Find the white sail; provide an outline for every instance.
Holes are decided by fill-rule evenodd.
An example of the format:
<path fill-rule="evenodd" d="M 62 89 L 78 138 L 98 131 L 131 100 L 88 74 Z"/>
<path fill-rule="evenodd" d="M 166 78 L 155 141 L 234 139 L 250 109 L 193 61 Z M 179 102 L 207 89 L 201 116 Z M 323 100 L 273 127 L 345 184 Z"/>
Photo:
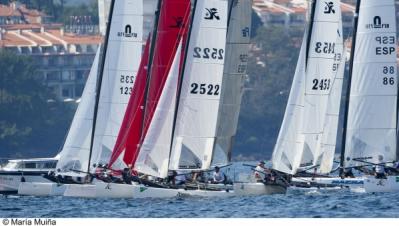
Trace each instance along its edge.
<path fill-rule="evenodd" d="M 368 161 L 377 163 L 379 154 L 384 157 L 383 161 L 392 161 L 396 160 L 396 148 L 397 138 L 396 134 L 397 120 L 397 78 L 396 25 L 395 0 L 362 0 L 360 6 L 358 26 L 355 48 L 349 107 L 347 122 L 347 130 L 345 156 L 345 166 L 355 165 L 359 162 L 353 161 L 354 158 L 365 157 L 372 157 Z"/>
<path fill-rule="evenodd" d="M 340 97 L 330 95 L 333 90 L 341 92 L 342 88 L 342 84 L 335 84 L 335 80 L 336 76 L 342 77 L 343 70 L 339 70 L 343 53 L 343 43 L 341 9 L 339 0 L 332 0 L 330 1 L 316 1 L 312 32 L 308 52 L 308 63 L 306 68 L 305 95 L 303 120 L 308 123 L 303 124 L 302 132 L 304 136 L 303 155 L 301 162 L 304 166 L 318 166 L 322 164 L 322 160 L 324 155 L 334 156 L 335 141 L 331 142 L 330 149 L 324 144 L 324 139 L 329 140 L 337 136 L 338 121 L 334 122 L 331 121 L 330 113 L 338 114 L 340 105 Z M 327 120 L 330 127 L 325 128 Z"/>
<path fill-rule="evenodd" d="M 321 1 L 316 1 L 314 7 L 314 15 L 312 23 L 312 31 L 310 35 L 309 47 L 307 47 L 304 38 L 299 59 L 286 111 L 272 158 L 273 163 L 273 167 L 277 170 L 291 174 L 295 174 L 298 168 L 310 166 L 320 165 L 324 156 L 329 154 L 325 146 L 321 147 L 323 134 L 326 123 L 326 120 L 331 120 L 328 116 L 329 110 L 335 112 L 335 106 L 329 105 L 329 98 L 334 85 L 343 51 L 343 45 L 341 15 L 340 4 L 338 0 L 325 2 Z M 325 130 L 330 133 L 325 136 L 334 136 L 334 131 Z M 335 102 L 339 103 L 341 99 L 330 99 Z M 305 55 L 306 49 L 308 49 L 307 60 Z M 332 122 L 330 122 L 332 127 L 336 125 Z"/>
<path fill-rule="evenodd" d="M 104 50 L 105 54 L 105 64 L 103 72 L 99 103 L 96 124 L 93 150 L 91 163 L 107 163 L 110 157 L 116 141 L 137 74 L 138 68 L 141 60 L 143 37 L 143 0 L 117 0 L 114 4 L 110 25 L 110 30 L 107 49 Z M 118 169 L 118 163 L 123 164 L 122 160 L 113 165 Z"/>
<path fill-rule="evenodd" d="M 344 52 L 341 56 L 336 58 L 337 66 L 337 73 L 333 83 L 327 106 L 326 117 L 324 123 L 323 134 L 320 140 L 320 147 L 316 150 L 319 151 L 316 156 L 319 162 L 313 163 L 318 166 L 318 173 L 330 173 L 333 167 L 334 157 L 336 148 L 338 131 L 339 115 L 340 111 L 341 99 L 342 95 L 343 83 L 345 68 L 345 49 Z"/>
<path fill-rule="evenodd" d="M 175 55 L 170 69 L 156 109 L 152 120 L 140 150 L 135 166 L 136 170 L 142 173 L 162 178 L 166 177 L 168 172 L 169 156 L 170 152 L 169 152 L 172 140 L 172 131 L 174 119 L 177 89 L 180 67 L 180 63 L 182 47 L 182 43 L 180 43 Z"/>
<path fill-rule="evenodd" d="M 59 157 L 56 168 L 60 170 L 60 172 L 67 172 L 72 170 L 85 171 L 87 170 L 89 157 L 90 145 L 93 121 L 93 115 L 95 100 L 96 83 L 97 79 L 100 50 L 99 46 L 95 57 L 84 89 L 81 98 L 81 100 L 76 111 L 70 128 L 62 150 L 58 155 Z"/>
<path fill-rule="evenodd" d="M 196 3 L 191 34 L 184 72 L 182 76 L 182 84 L 174 133 L 174 137 L 170 160 L 170 169 L 207 169 L 210 167 L 214 149 L 222 85 L 225 54 L 228 13 L 228 4 L 227 0 L 203 0 Z"/>
<path fill-rule="evenodd" d="M 272 165 L 273 169 L 290 174 L 295 174 L 298 167 L 299 167 L 302 154 L 301 149 L 297 147 L 302 145 L 301 137 L 299 133 L 302 125 L 301 117 L 303 113 L 304 107 L 303 100 L 304 102 L 304 97 L 303 93 L 305 84 L 304 80 L 305 78 L 306 44 L 307 36 L 305 31 L 296 68 L 284 116 L 272 157 Z"/>
<path fill-rule="evenodd" d="M 217 134 L 212 161 L 212 165 L 226 165 L 230 160 L 232 147 L 237 128 L 241 102 L 246 75 L 250 38 L 251 19 L 252 7 L 252 0 L 238 0 L 236 1 L 230 1 L 229 9 L 231 9 L 228 30 L 226 46 L 226 57 L 221 91 L 220 108 L 217 123 Z"/>

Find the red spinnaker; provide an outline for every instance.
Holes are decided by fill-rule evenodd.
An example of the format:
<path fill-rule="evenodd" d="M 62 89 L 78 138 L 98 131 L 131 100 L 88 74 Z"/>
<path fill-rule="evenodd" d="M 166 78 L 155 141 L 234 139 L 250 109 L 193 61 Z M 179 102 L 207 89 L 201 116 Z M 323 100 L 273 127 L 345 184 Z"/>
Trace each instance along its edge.
<path fill-rule="evenodd" d="M 188 30 L 191 7 L 190 0 L 164 0 L 162 5 L 158 27 L 158 31 L 155 46 L 154 56 L 150 73 L 149 90 L 148 94 L 144 119 L 143 134 L 142 140 L 144 138 L 150 125 L 160 97 L 169 73 L 171 63 L 173 60 L 177 50 L 180 40 Z"/>

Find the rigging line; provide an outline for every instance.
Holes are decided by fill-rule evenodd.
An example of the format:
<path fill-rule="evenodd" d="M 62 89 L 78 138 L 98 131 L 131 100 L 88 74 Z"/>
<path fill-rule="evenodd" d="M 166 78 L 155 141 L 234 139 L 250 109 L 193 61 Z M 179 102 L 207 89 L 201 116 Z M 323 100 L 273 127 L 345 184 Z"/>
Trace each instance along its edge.
<path fill-rule="evenodd" d="M 350 61 L 349 72 L 347 80 L 346 95 L 344 109 L 344 118 L 343 127 L 342 138 L 341 149 L 340 166 L 340 170 L 339 174 L 343 176 L 344 170 L 343 172 L 344 167 L 346 142 L 347 129 L 349 109 L 350 96 L 351 88 L 352 76 L 353 72 L 354 58 L 356 42 L 357 30 L 358 26 L 359 12 L 361 1 L 362 0 L 357 0 L 356 10 L 354 16 L 354 22 L 352 40 L 351 52 L 350 57 Z"/>
<path fill-rule="evenodd" d="M 146 121 L 146 115 L 148 102 L 148 98 L 151 80 L 151 71 L 152 65 L 154 60 L 155 44 L 157 38 L 158 28 L 161 10 L 161 8 L 163 0 L 158 0 L 157 10 L 155 12 L 155 17 L 153 31 L 151 39 L 149 58 L 149 60 L 147 66 L 147 77 L 145 90 L 144 95 L 144 99 L 145 97 L 143 108 L 143 112 L 140 129 L 140 133 L 141 133 L 138 146 L 137 149 L 140 149 L 141 144 L 144 138 L 143 139 L 144 133 L 144 125 Z M 132 169 L 135 165 L 131 163 L 131 167 Z"/>
<path fill-rule="evenodd" d="M 176 127 L 177 117 L 179 106 L 179 99 L 180 99 L 183 82 L 184 77 L 184 73 L 186 66 L 191 36 L 192 30 L 195 17 L 195 13 L 197 6 L 197 4 L 198 0 L 194 0 L 194 5 L 193 5 L 191 18 L 189 30 L 187 36 L 187 38 L 184 55 L 184 62 L 181 71 L 181 75 L 178 84 L 178 88 L 176 98 L 175 110 L 174 115 L 172 131 L 171 136 L 171 141 L 169 150 L 168 167 L 170 164 L 170 158 L 172 151 L 174 138 Z"/>
<path fill-rule="evenodd" d="M 90 173 L 90 168 L 93 149 L 94 145 L 94 141 L 96 125 L 97 118 L 99 105 L 100 95 L 102 84 L 103 74 L 105 66 L 105 63 L 108 45 L 110 32 L 112 23 L 112 18 L 114 11 L 115 0 L 112 0 L 111 3 L 110 7 L 110 11 L 108 19 L 108 24 L 104 43 L 100 69 L 98 72 L 97 87 L 96 92 L 96 96 L 94 109 L 94 113 L 92 129 L 90 145 L 89 158 L 88 160 L 87 173 Z"/>

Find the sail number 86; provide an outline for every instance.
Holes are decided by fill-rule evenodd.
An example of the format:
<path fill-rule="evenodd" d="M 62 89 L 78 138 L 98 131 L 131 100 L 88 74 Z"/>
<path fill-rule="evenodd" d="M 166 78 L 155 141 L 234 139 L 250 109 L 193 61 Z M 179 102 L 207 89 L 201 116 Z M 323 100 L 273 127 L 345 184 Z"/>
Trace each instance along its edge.
<path fill-rule="evenodd" d="M 382 71 L 384 75 L 394 75 L 395 73 L 395 67 L 393 66 L 384 66 Z M 394 77 L 389 77 L 385 76 L 384 78 L 383 76 L 383 85 L 393 85 L 395 84 L 395 80 Z"/>

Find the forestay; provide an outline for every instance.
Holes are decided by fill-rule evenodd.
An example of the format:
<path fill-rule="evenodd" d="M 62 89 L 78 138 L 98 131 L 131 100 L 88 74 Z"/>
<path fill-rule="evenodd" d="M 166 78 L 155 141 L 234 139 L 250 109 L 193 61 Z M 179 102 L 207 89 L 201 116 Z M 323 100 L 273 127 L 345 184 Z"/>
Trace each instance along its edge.
<path fill-rule="evenodd" d="M 397 138 L 396 134 L 397 116 L 397 80 L 396 25 L 395 0 L 362 0 L 360 6 L 358 26 L 354 56 L 352 79 L 350 91 L 350 96 L 349 109 L 347 121 L 347 134 L 346 139 L 345 162 L 344 166 L 350 166 L 358 164 L 352 159 L 362 157 L 373 157 L 367 161 L 377 163 L 379 154 L 384 157 L 383 161 L 392 161 L 396 160 L 396 146 Z"/>
<path fill-rule="evenodd" d="M 241 102 L 246 74 L 250 37 L 252 5 L 252 0 L 239 0 L 235 1 L 230 1 L 229 6 L 230 13 L 226 45 L 225 64 L 221 90 L 220 107 L 217 123 L 217 130 L 216 141 L 214 147 L 212 161 L 212 165 L 226 165 L 231 159 L 231 153 L 235 135 L 236 135 Z"/>
<path fill-rule="evenodd" d="M 217 122 L 220 104 L 225 54 L 228 13 L 228 2 L 225 0 L 203 0 L 196 3 L 187 56 L 185 60 L 184 72 L 183 72 L 174 131 L 174 137 L 170 160 L 170 169 L 208 169 L 211 164 L 217 128 Z"/>
<path fill-rule="evenodd" d="M 139 65 L 141 60 L 143 37 L 143 0 L 118 0 L 114 2 L 111 22 L 110 23 L 110 32 L 108 36 L 108 47 L 104 50 L 105 54 L 105 63 L 102 76 L 102 82 L 101 86 L 93 148 L 92 153 L 92 163 L 107 163 L 110 158 L 112 149 L 113 150 L 130 95 L 132 91 Z M 122 160 L 118 162 L 122 165 Z"/>
<path fill-rule="evenodd" d="M 96 54 L 82 94 L 81 99 L 75 114 L 65 142 L 61 151 L 59 154 L 59 159 L 57 163 L 56 169 L 60 169 L 61 173 L 73 170 L 81 171 L 85 171 L 87 168 L 89 158 L 90 144 L 93 121 L 95 98 L 96 83 L 98 72 L 98 67 L 100 51 L 100 47 L 99 47 Z"/>
<path fill-rule="evenodd" d="M 308 58 L 306 70 L 304 110 L 304 114 L 302 119 L 304 122 L 302 131 L 303 135 L 303 150 L 301 164 L 302 167 L 313 166 L 319 166 L 324 163 L 322 158 L 329 157 L 324 159 L 330 161 L 334 155 L 336 141 L 331 141 L 336 138 L 338 122 L 336 116 L 339 112 L 340 102 L 340 97 L 330 95 L 332 91 L 341 93 L 342 87 L 340 83 L 335 84 L 335 76 L 342 77 L 343 70 L 338 70 L 344 65 L 340 65 L 343 53 L 343 42 L 340 1 L 338 0 L 332 0 L 330 1 L 315 1 L 315 7 L 313 25 L 308 51 Z"/>

